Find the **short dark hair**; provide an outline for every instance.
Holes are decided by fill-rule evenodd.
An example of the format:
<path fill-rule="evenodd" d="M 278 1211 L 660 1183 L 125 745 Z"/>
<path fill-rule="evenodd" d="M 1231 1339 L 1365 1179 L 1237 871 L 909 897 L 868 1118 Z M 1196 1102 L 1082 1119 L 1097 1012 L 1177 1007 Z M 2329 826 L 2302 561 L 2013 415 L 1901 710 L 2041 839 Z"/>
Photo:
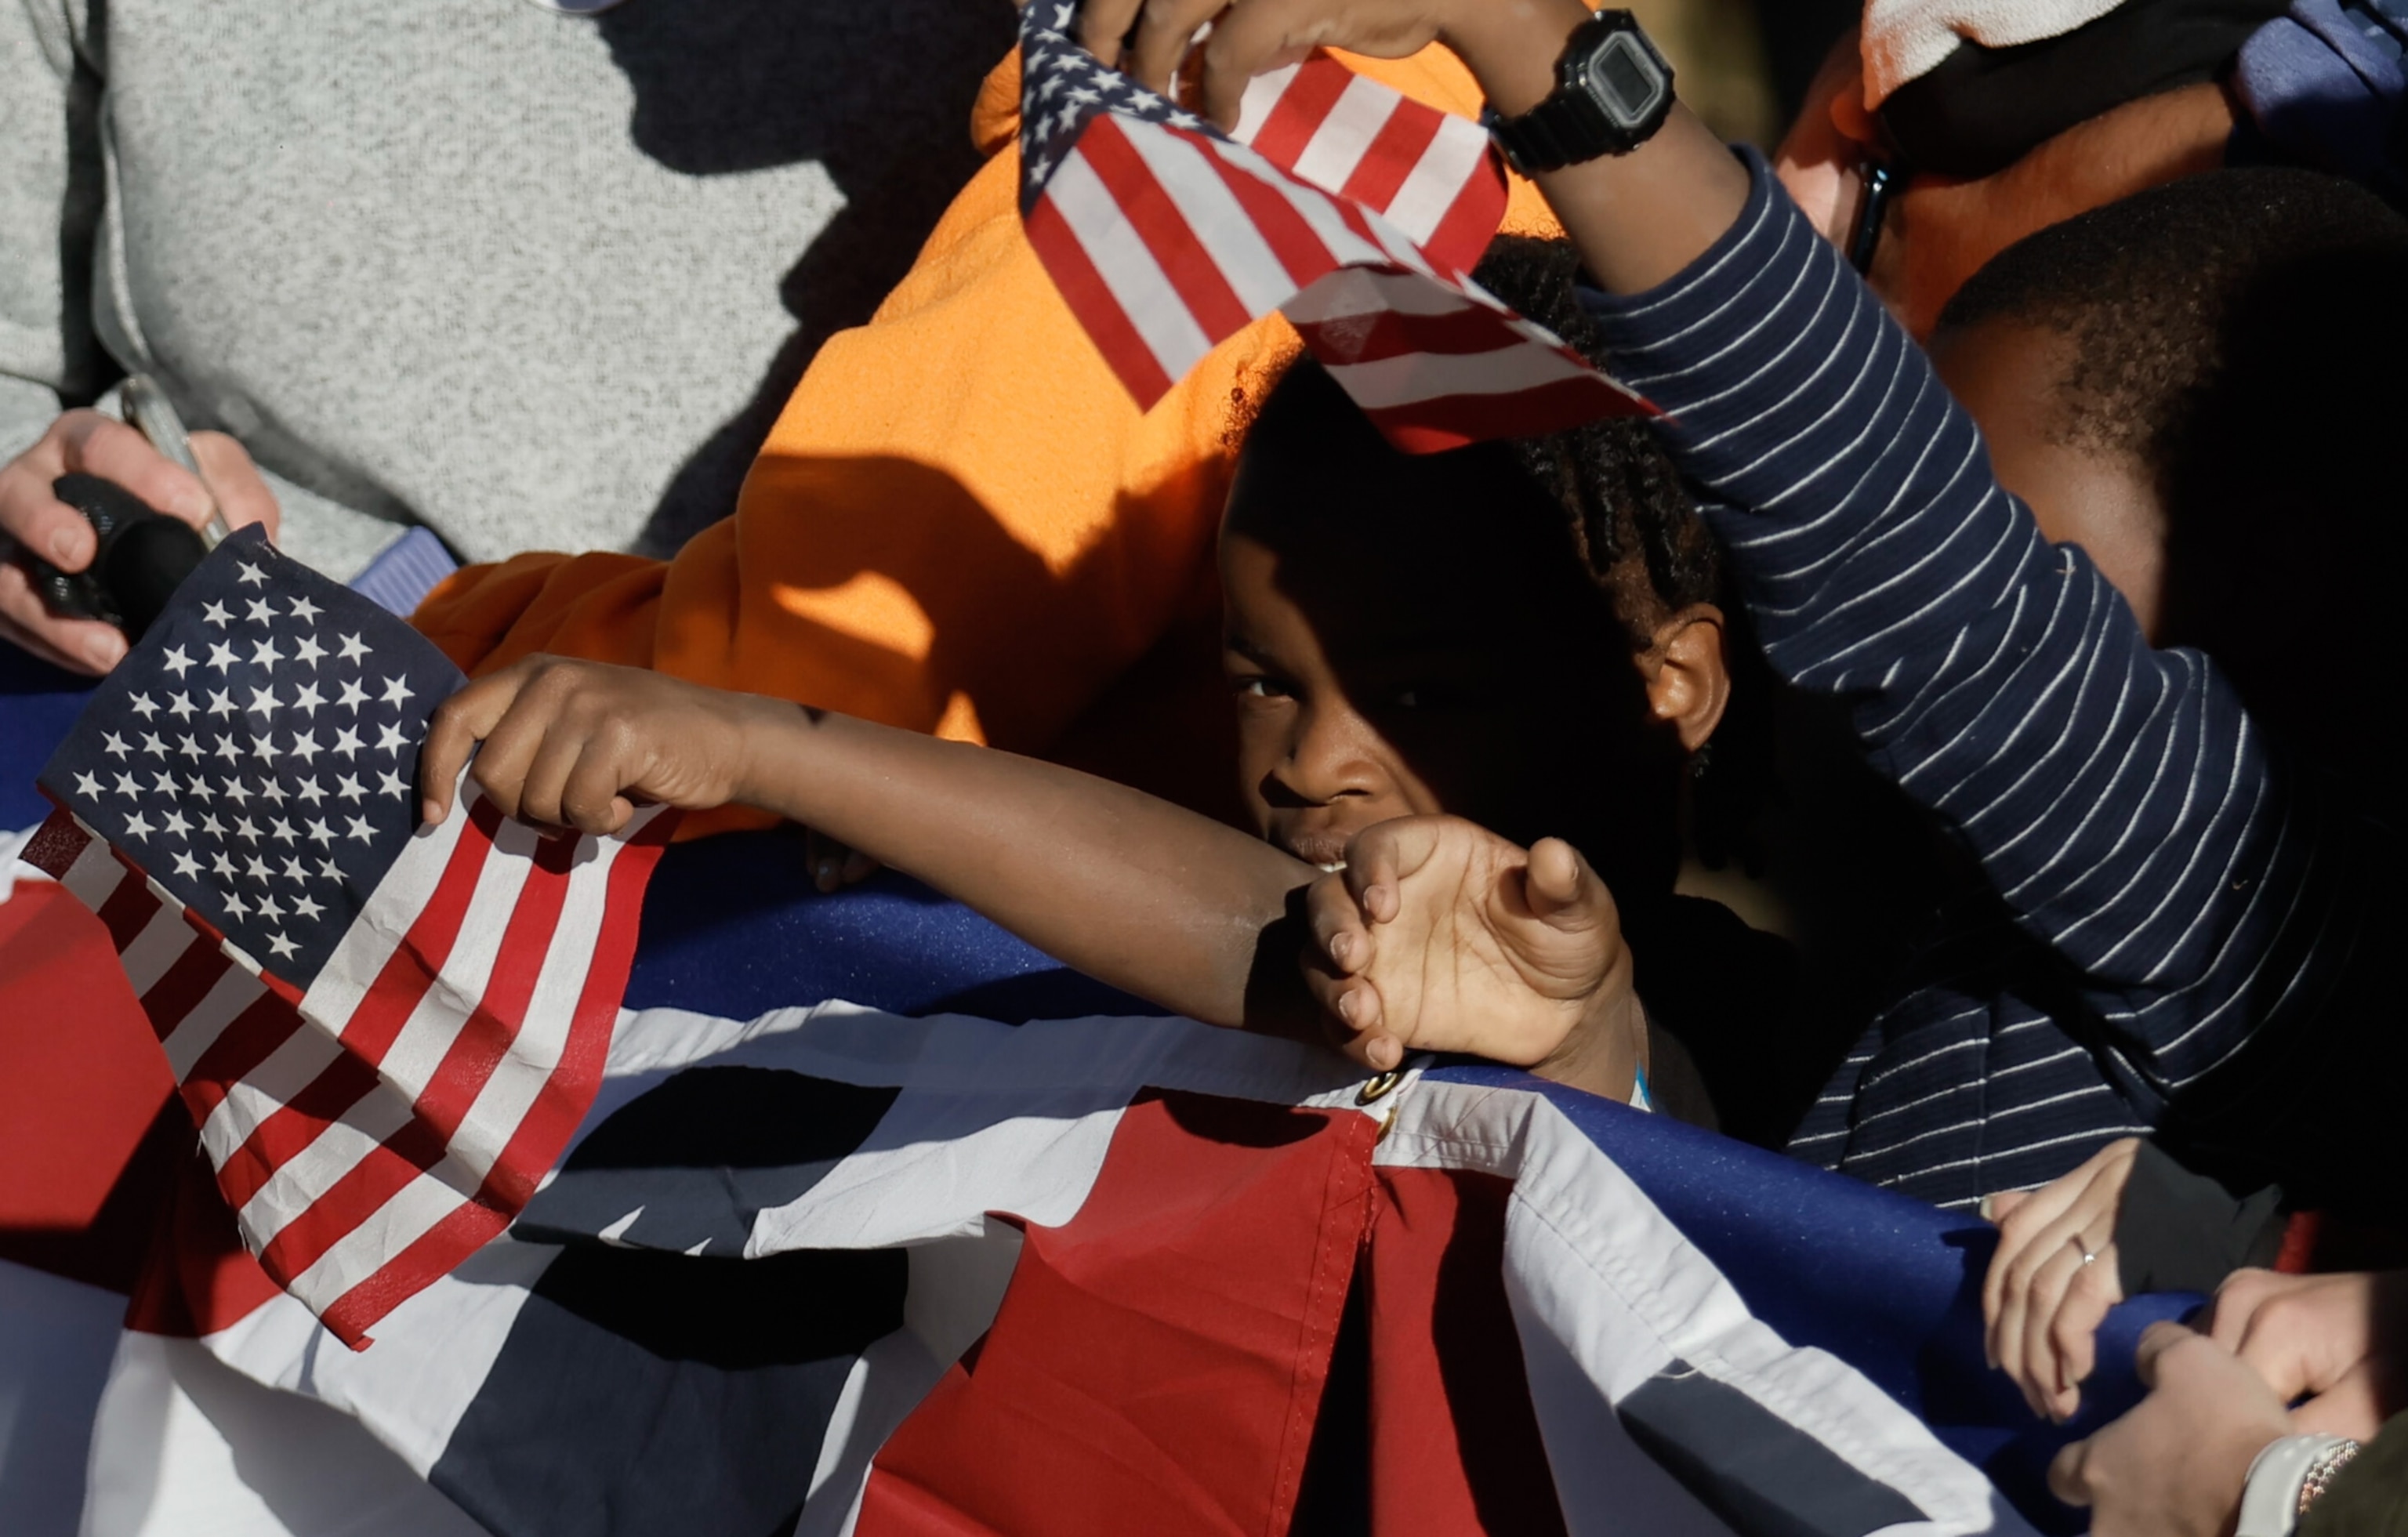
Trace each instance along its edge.
<path fill-rule="evenodd" d="M 2366 190 L 2319 172 L 2257 168 L 2222 170 L 2157 187 L 2029 236 L 1986 265 L 1942 311 L 1942 331 L 1997 322 L 2051 330 L 2071 343 L 2054 430 L 2064 443 L 2132 456 L 2155 483 L 2166 524 L 2162 641 L 2206 650 L 2274 734 L 2355 775 L 2387 771 L 2388 751 L 2377 740 L 2408 658 L 2394 619 L 2408 503 L 2399 442 L 2408 417 L 2408 222 Z M 2329 665 L 2302 668 L 2300 648 L 2314 643 Z"/>
<path fill-rule="evenodd" d="M 1658 614 L 1719 597 L 1722 580 L 1721 552 L 1657 438 L 1640 420 L 1617 417 L 1542 436 L 1481 444 L 1431 457 L 1432 470 L 1447 474 L 1486 461 L 1486 472 L 1526 480 L 1541 503 L 1560 512 L 1573 551 L 1637 641 L 1651 631 Z M 1604 361 L 1597 332 L 1576 298 L 1577 258 L 1568 240 L 1500 235 L 1492 244 L 1472 276 L 1491 294 L 1551 329 L 1593 363 Z M 1307 354 L 1297 359 L 1268 391 L 1246 430 L 1249 442 L 1291 446 L 1299 466 L 1323 457 L 1337 442 L 1350 439 L 1368 450 L 1380 441 L 1369 423 L 1320 365 Z"/>
<path fill-rule="evenodd" d="M 1718 598 L 1723 582 L 1721 552 L 1659 440 L 1641 420 L 1627 417 L 1599 419 L 1552 434 L 1511 440 L 1510 446 L 1531 481 L 1567 514 L 1582 558 L 1598 580 L 1612 583 L 1634 552 L 1641 558 L 1654 596 L 1670 610 Z M 1595 366 L 1608 364 L 1598 329 L 1576 297 L 1579 260 L 1569 239 L 1506 235 L 1494 239 L 1472 276 L 1481 286 L 1526 317 L 1546 327 Z"/>
<path fill-rule="evenodd" d="M 2396 301 L 2408 266 L 2408 223 L 2372 193 L 2341 179 L 2302 169 L 2253 168 L 2219 170 L 2156 187 L 2033 233 L 1991 259 L 1949 300 L 1938 321 L 1941 333 L 1998 322 L 2052 331 L 2071 343 L 2055 424 L 2061 442 L 2129 454 L 2156 471 L 2172 465 L 2190 437 L 2189 421 L 2240 350 L 2264 353 L 2267 339 L 2283 343 L 2302 366 L 2329 364 L 2346 352 L 2346 338 L 2327 334 L 2255 338 L 2236 332 L 2259 295 L 2274 288 L 2344 280 L 2325 302 L 2342 309 Z"/>

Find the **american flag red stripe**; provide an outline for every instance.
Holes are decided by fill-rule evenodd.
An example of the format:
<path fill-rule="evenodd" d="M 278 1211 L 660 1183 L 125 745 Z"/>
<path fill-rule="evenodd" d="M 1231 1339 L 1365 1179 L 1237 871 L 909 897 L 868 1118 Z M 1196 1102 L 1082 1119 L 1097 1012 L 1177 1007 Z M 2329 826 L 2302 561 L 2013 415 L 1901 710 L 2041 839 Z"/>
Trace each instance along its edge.
<path fill-rule="evenodd" d="M 643 884 L 667 834 L 667 818 L 650 814 L 620 839 L 542 839 L 471 793 L 463 812 L 403 853 L 307 996 L 294 997 L 64 809 L 26 852 L 100 914 L 168 1056 L 247 1242 L 267 1271 L 355 1348 L 387 1312 L 443 1274 L 509 1224 L 567 1140 L 597 1085 L 636 940 Z"/>
<path fill-rule="evenodd" d="M 1489 438 L 1540 434 L 1603 416 L 1651 410 L 1549 334 L 1483 294 L 1464 274 L 1483 253 L 1506 208 L 1505 180 L 1480 126 L 1413 101 L 1320 53 L 1252 83 L 1234 139 L 1099 65 L 1043 22 L 1041 3 L 1024 19 L 1024 219 L 1033 247 L 1105 358 L 1142 407 L 1151 407 L 1221 341 L 1273 309 L 1283 310 L 1316 356 L 1394 444 L 1413 452 L 1437 452 Z"/>

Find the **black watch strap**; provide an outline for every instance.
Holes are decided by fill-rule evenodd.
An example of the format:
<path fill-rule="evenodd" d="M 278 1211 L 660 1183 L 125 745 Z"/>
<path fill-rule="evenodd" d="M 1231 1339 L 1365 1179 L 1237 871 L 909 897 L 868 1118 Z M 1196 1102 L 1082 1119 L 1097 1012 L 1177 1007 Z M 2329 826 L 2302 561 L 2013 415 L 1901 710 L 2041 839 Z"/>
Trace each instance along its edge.
<path fill-rule="evenodd" d="M 1510 164 L 1524 173 L 1549 170 L 1606 155 L 1627 153 L 1650 137 L 1669 116 L 1673 101 L 1673 71 L 1627 10 L 1601 10 L 1574 29 L 1556 65 L 1556 88 L 1531 110 L 1509 119 L 1490 110 L 1483 120 Z"/>

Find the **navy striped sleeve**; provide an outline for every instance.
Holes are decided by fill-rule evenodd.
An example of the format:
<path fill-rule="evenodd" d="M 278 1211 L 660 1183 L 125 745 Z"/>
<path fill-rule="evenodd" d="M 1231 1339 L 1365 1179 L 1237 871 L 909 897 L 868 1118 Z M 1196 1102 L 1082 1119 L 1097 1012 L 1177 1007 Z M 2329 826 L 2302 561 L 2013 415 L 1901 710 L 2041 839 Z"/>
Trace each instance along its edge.
<path fill-rule="evenodd" d="M 2124 601 L 2079 549 L 2048 544 L 2025 508 L 1997 486 L 1976 427 L 1945 392 L 1921 352 L 1750 155 L 1755 190 L 1737 225 L 1692 267 L 1656 292 L 1591 301 L 1620 377 L 1669 412 L 1666 436 L 1729 553 L 1771 665 L 1803 689 L 1844 697 L 1874 765 L 1961 833 L 2022 928 L 2076 969 L 2112 1051 L 2157 1093 L 2171 1094 L 2229 1058 L 2308 972 L 2329 904 L 2304 819 L 2279 790 L 2263 744 L 2227 682 L 2196 652 L 2151 650 Z"/>

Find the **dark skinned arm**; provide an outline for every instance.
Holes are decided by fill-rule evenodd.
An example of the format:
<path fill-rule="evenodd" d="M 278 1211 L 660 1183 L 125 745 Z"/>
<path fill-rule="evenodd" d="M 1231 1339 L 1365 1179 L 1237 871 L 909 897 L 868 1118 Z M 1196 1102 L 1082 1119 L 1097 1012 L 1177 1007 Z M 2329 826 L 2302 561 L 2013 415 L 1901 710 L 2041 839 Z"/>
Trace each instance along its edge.
<path fill-rule="evenodd" d="M 428 822 L 449 815 L 457 775 L 480 740 L 472 775 L 507 815 L 601 835 L 623 827 L 638 800 L 698 809 L 737 802 L 793 819 L 923 880 L 1068 965 L 1173 1011 L 1211 1024 L 1307 1035 L 1318 1018 L 1296 965 L 1301 931 L 1289 916 L 1318 870 L 1244 833 L 1130 788 L 1055 765 L 627 668 L 538 656 L 470 684 L 439 708 L 424 745 L 420 774 Z"/>

